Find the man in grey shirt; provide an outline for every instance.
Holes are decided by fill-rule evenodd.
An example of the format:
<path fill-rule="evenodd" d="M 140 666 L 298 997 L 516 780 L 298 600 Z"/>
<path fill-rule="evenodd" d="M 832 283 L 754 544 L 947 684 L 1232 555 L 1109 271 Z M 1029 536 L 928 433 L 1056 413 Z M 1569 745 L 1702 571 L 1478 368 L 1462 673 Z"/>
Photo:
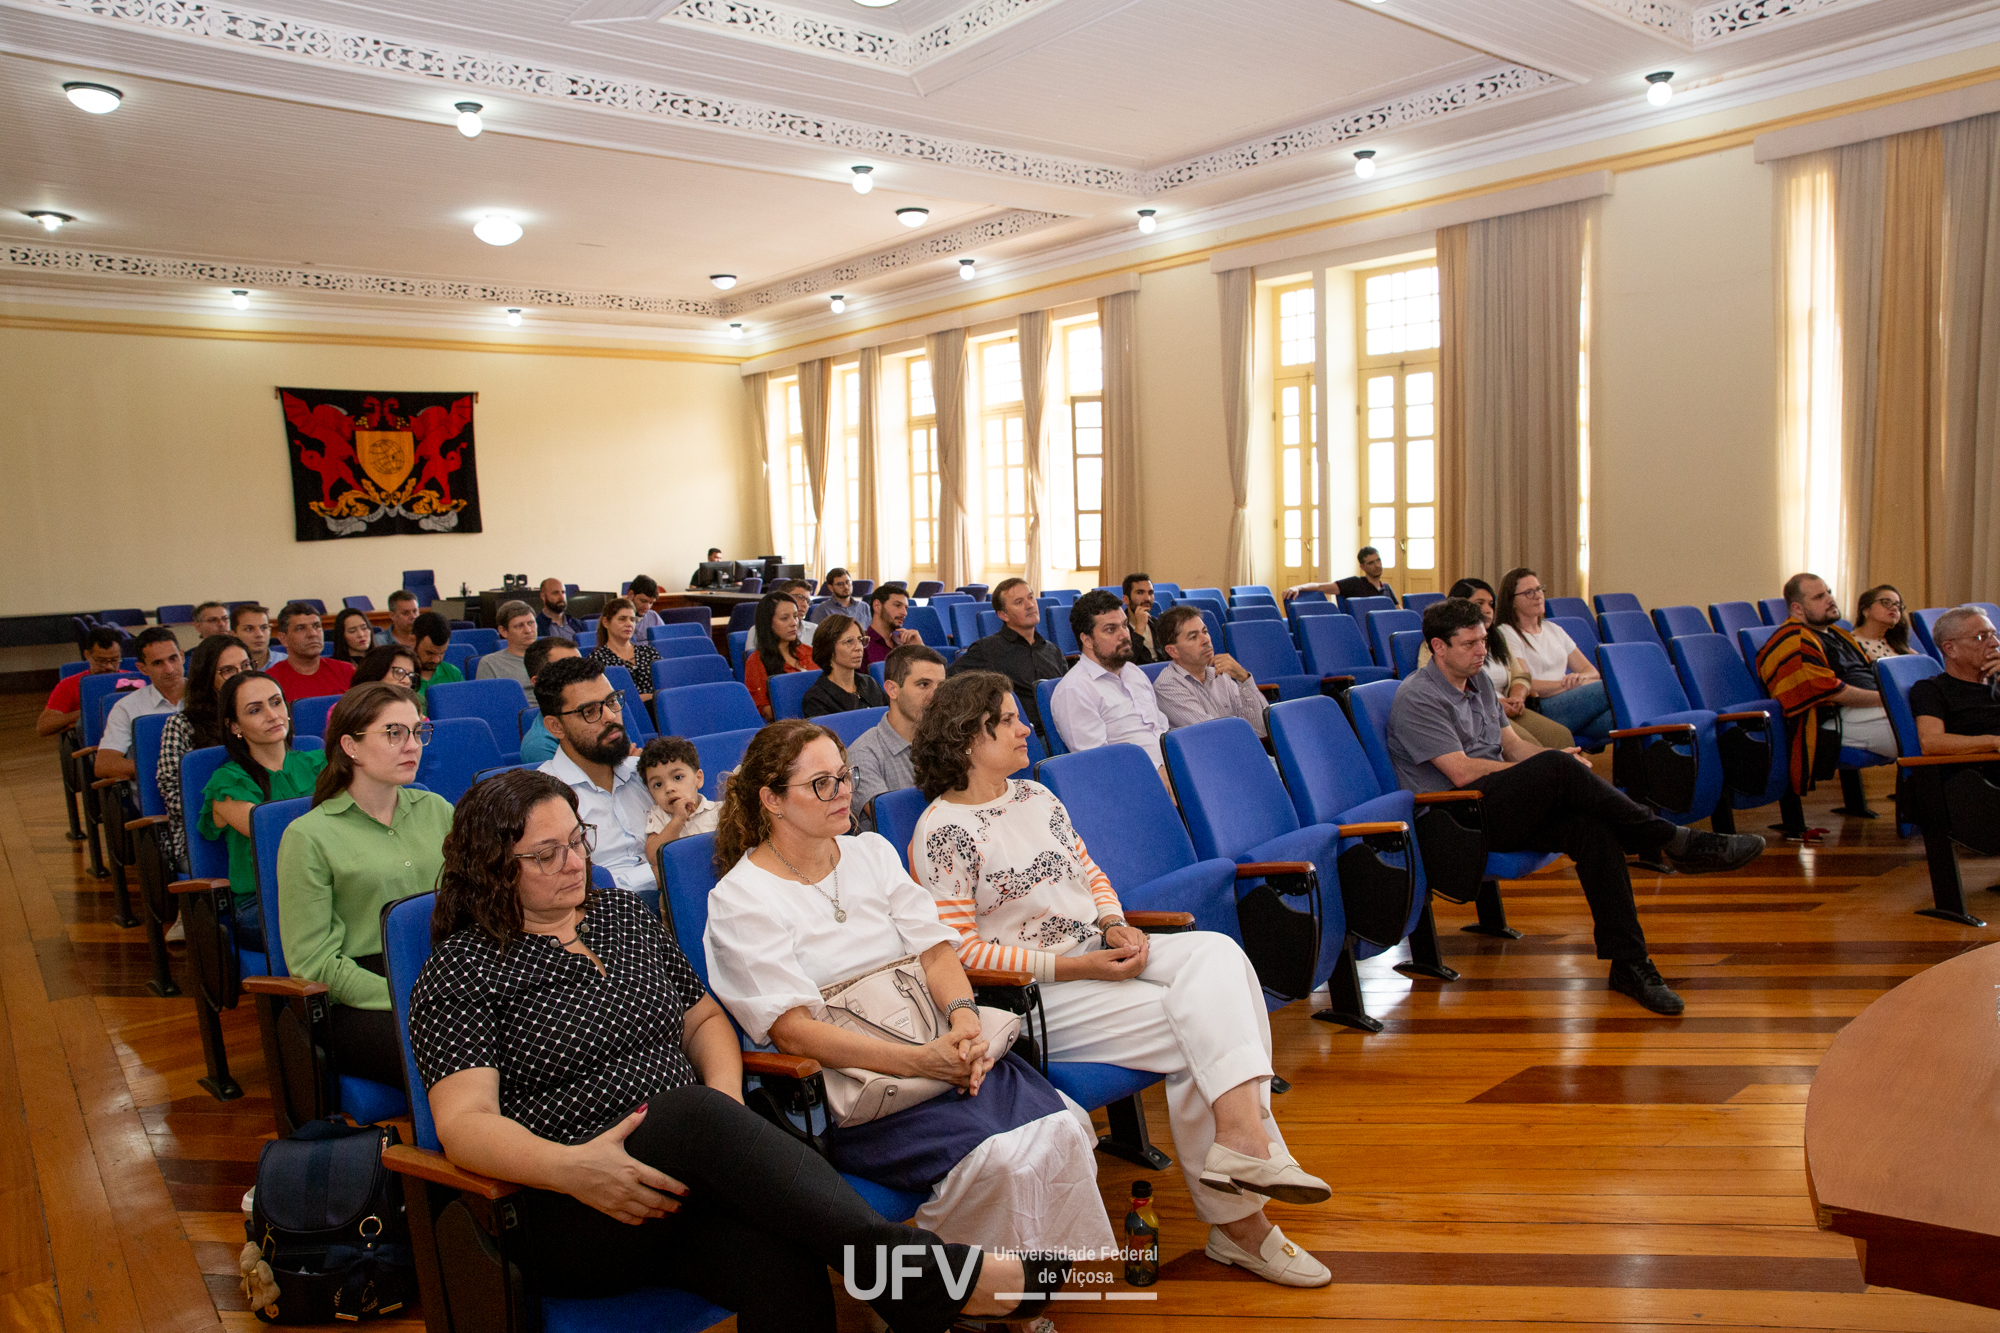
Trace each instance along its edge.
<path fill-rule="evenodd" d="M 910 745 L 938 685 L 945 679 L 945 664 L 940 654 L 920 643 L 897 647 L 884 662 L 884 689 L 889 700 L 888 711 L 875 727 L 859 737 L 847 750 L 847 759 L 855 774 L 852 802 L 862 832 L 875 831 L 873 803 L 877 795 L 916 784 Z"/>
<path fill-rule="evenodd" d="M 476 671 L 476 679 L 510 678 L 520 683 L 525 691 L 530 688 L 530 681 L 526 665 L 526 653 L 536 640 L 538 627 L 534 611 L 526 602 L 517 600 L 504 603 L 497 609 L 498 628 L 503 639 L 499 651 L 480 657 Z"/>
<path fill-rule="evenodd" d="M 1578 749 L 1547 751 L 1505 724 L 1491 681 L 1485 674 L 1486 633 L 1481 610 L 1468 599 L 1447 599 L 1426 608 L 1422 629 L 1433 660 L 1400 684 L 1387 725 L 1390 756 L 1400 784 L 1413 792 L 1477 789 L 1489 850 L 1565 853 L 1571 857 L 1594 920 L 1598 957 L 1611 961 L 1610 986 L 1659 1014 L 1679 1014 L 1684 1003 L 1666 984 L 1650 960 L 1637 914 L 1625 854 L 1653 853 L 1684 874 L 1736 869 L 1760 856 L 1765 841 L 1753 835 L 1721 835 L 1674 826 L 1598 778 Z"/>
<path fill-rule="evenodd" d="M 1224 717 L 1241 717 L 1251 725 L 1260 738 L 1267 738 L 1266 701 L 1253 675 L 1229 654 L 1218 654 L 1199 609 L 1178 605 L 1161 616 L 1155 626 L 1156 639 L 1170 665 L 1153 679 L 1156 702 L 1174 729 Z"/>

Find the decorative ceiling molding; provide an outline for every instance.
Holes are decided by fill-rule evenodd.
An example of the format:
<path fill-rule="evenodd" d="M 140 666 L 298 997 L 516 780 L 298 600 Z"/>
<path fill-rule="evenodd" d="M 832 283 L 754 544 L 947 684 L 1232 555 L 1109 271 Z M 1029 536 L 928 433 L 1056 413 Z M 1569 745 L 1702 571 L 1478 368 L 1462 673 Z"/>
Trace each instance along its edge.
<path fill-rule="evenodd" d="M 734 314 L 832 290 L 927 260 L 958 257 L 974 245 L 996 242 L 1069 220 L 1060 214 L 1015 210 L 948 232 L 922 237 L 903 245 L 763 287 L 733 293 L 728 313 Z"/>
<path fill-rule="evenodd" d="M 738 0 L 668 0 L 670 7 L 654 21 L 672 26 L 719 32 L 793 50 L 841 57 L 909 73 L 945 56 L 959 53 L 1033 10 L 1057 0 L 980 0 L 948 19 L 912 36 L 874 31 L 783 6 Z"/>
<path fill-rule="evenodd" d="M 1723 0 L 1690 10 L 1661 0 L 1587 0 L 1595 7 L 1613 13 L 1690 49 L 1720 40 L 1736 37 L 1775 22 L 1803 17 L 1843 4 L 1852 7 L 1867 0 Z"/>
<path fill-rule="evenodd" d="M 1591 5 L 1610 12 L 1684 45 L 1692 45 L 1693 21 L 1689 12 L 1675 5 L 1653 0 L 1587 0 Z"/>

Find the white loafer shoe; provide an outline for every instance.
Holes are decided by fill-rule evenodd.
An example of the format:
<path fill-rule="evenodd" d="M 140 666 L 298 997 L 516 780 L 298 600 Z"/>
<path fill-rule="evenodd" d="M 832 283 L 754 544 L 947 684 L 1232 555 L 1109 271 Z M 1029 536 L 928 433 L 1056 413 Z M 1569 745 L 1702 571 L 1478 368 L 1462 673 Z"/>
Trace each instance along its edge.
<path fill-rule="evenodd" d="M 1252 1255 L 1235 1242 L 1219 1227 L 1212 1227 L 1204 1253 L 1217 1262 L 1240 1267 L 1274 1284 L 1303 1288 L 1325 1286 L 1332 1281 L 1332 1272 L 1308 1252 L 1286 1238 L 1275 1224 L 1263 1240 L 1258 1255 Z"/>
<path fill-rule="evenodd" d="M 1305 1172 L 1291 1156 L 1282 1152 L 1267 1158 L 1254 1158 L 1234 1151 L 1219 1144 L 1212 1144 L 1199 1177 L 1204 1186 L 1221 1192 L 1233 1194 L 1249 1192 L 1290 1204 L 1314 1204 L 1326 1201 L 1331 1195 L 1330 1186 L 1322 1180 Z"/>

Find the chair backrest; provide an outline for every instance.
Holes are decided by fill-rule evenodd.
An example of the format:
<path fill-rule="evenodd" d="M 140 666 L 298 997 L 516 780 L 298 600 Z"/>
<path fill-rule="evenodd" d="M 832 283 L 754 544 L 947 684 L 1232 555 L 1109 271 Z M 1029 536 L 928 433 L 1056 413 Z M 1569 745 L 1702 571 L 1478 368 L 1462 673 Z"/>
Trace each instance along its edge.
<path fill-rule="evenodd" d="M 944 646 L 950 642 L 940 610 L 934 606 L 911 606 L 907 608 L 904 627 L 916 631 L 927 645 L 935 647 Z"/>
<path fill-rule="evenodd" d="M 449 636 L 451 644 L 463 643 L 472 645 L 478 655 L 482 656 L 500 651 L 500 636 L 496 630 L 488 628 L 475 628 L 471 629 L 453 629 Z"/>
<path fill-rule="evenodd" d="M 1300 825 L 1335 823 L 1342 812 L 1382 795 L 1384 791 L 1353 728 L 1337 701 L 1323 695 L 1276 704 L 1266 713 L 1274 750 Z"/>
<path fill-rule="evenodd" d="M 343 597 L 343 604 L 345 608 L 369 612 L 375 610 L 371 598 L 365 595 Z"/>
<path fill-rule="evenodd" d="M 990 597 L 991 585 L 984 583 L 969 583 L 960 586 L 954 590 L 979 600 L 984 601 Z"/>
<path fill-rule="evenodd" d="M 229 869 L 226 840 L 210 840 L 201 836 L 198 826 L 204 811 L 202 792 L 215 773 L 228 759 L 226 749 L 218 746 L 193 750 L 183 755 L 181 762 L 183 821 L 191 878 L 227 878 Z"/>
<path fill-rule="evenodd" d="M 1054 643 L 1065 655 L 1081 651 L 1069 620 L 1069 605 L 1046 598 L 1040 604 L 1041 615 L 1038 634 Z"/>
<path fill-rule="evenodd" d="M 587 656 L 594 650 L 598 642 L 598 637 L 594 629 L 586 629 L 578 632 L 576 638 L 576 643 L 580 653 Z"/>
<path fill-rule="evenodd" d="M 1595 614 L 1587 601 L 1579 597 L 1548 597 L 1545 602 L 1545 616 L 1551 618 L 1560 616 L 1577 618 L 1593 622 Z"/>
<path fill-rule="evenodd" d="M 1046 590 L 1044 595 L 1066 606 L 1073 605 L 1080 595 L 1080 590 L 1064 588 Z"/>
<path fill-rule="evenodd" d="M 1327 603 L 1332 601 L 1325 592 L 1314 589 L 1307 589 L 1299 592 L 1291 598 L 1287 605 Z"/>
<path fill-rule="evenodd" d="M 521 711 L 530 701 L 520 682 L 505 677 L 432 685 L 426 692 L 427 711 L 432 720 L 473 717 L 484 720 L 505 761 L 511 763 L 518 753 L 519 717 Z"/>
<path fill-rule="evenodd" d="M 954 605 L 974 603 L 975 599 L 966 594 L 953 592 L 940 592 L 931 595 L 925 599 L 925 604 L 940 611 L 941 615 L 945 614 L 946 609 Z"/>
<path fill-rule="evenodd" d="M 1275 610 L 1281 609 L 1276 598 L 1261 594 L 1240 594 L 1232 597 L 1229 603 L 1232 613 L 1239 608 L 1267 608 Z"/>
<path fill-rule="evenodd" d="M 851 579 L 851 595 L 865 600 L 874 589 L 877 581 L 870 579 Z"/>
<path fill-rule="evenodd" d="M 1189 587 L 1182 590 L 1179 595 L 1181 599 L 1198 598 L 1208 598 L 1226 605 L 1226 598 L 1219 587 Z"/>
<path fill-rule="evenodd" d="M 1421 614 L 1429 606 L 1446 599 L 1446 594 L 1433 592 L 1407 593 L 1401 598 L 1403 609 Z"/>
<path fill-rule="evenodd" d="M 1677 636 L 1671 645 L 1675 664 L 1693 707 L 1716 712 L 1739 711 L 1746 705 L 1765 697 L 1763 689 L 1746 665 L 1739 649 L 1730 639 L 1720 634 Z"/>
<path fill-rule="evenodd" d="M 157 779 L 157 768 L 164 728 L 170 716 L 163 714 L 149 714 L 134 720 L 134 745 L 132 756 L 135 765 L 140 814 L 144 816 L 163 816 L 166 812 Z"/>
<path fill-rule="evenodd" d="M 720 656 L 712 652 L 695 655 L 660 659 L 653 666 L 653 678 L 656 691 L 706 683 L 724 683 L 732 680 L 729 664 Z"/>
<path fill-rule="evenodd" d="M 728 634 L 729 654 L 732 675 L 738 682 L 745 681 L 747 666 L 747 643 L 750 631 L 737 631 Z"/>
<path fill-rule="evenodd" d="M 1884 703 L 1901 756 L 1912 757 L 1922 753 L 1915 717 L 1909 702 L 1909 690 L 1919 681 L 1941 674 L 1942 668 L 1937 661 L 1924 654 L 1912 654 L 1882 658 L 1876 664 L 1877 677 L 1882 689 Z"/>
<path fill-rule="evenodd" d="M 910 596 L 918 598 L 927 598 L 946 591 L 943 583 L 937 580 L 921 580 L 910 590 Z"/>
<path fill-rule="evenodd" d="M 656 693 L 662 733 L 692 738 L 716 733 L 758 728 L 763 725 L 763 719 L 745 686 L 735 681 L 678 687 Z"/>
<path fill-rule="evenodd" d="M 1393 670 L 1398 678 L 1406 678 L 1418 669 L 1423 642 L 1422 630 L 1404 630 L 1391 633 L 1390 640 Z"/>
<path fill-rule="evenodd" d="M 162 625 L 172 625 L 192 623 L 195 604 L 170 604 L 157 607 L 155 611 L 155 622 Z"/>
<path fill-rule="evenodd" d="M 1193 845 L 1170 796 L 1145 752 L 1127 743 L 1049 758 L 1037 772 L 1037 780 L 1049 788 L 1065 806 L 1071 823 L 1093 859 L 1117 888 L 1131 888 L 1196 863 Z"/>
<path fill-rule="evenodd" d="M 1745 600 L 1709 604 L 1708 611 L 1711 628 L 1714 632 L 1727 638 L 1732 646 L 1736 643 L 1737 630 L 1764 623 L 1756 606 Z"/>
<path fill-rule="evenodd" d="M 1347 698 L 1352 714 L 1356 734 L 1381 787 L 1386 791 L 1400 788 L 1388 747 L 1388 722 L 1396 691 L 1402 682 L 1380 681 L 1356 686 L 1348 692 Z"/>
<path fill-rule="evenodd" d="M 1937 621 L 1953 608 L 1939 607 L 1919 609 L 1910 613 L 1910 627 L 1923 652 L 1941 663 L 1943 659 L 1935 639 L 1935 629 Z"/>
<path fill-rule="evenodd" d="M 455 717 L 433 720 L 433 737 L 424 749 L 416 780 L 454 804 L 459 802 L 480 771 L 510 762 L 499 748 L 492 729 L 483 717 Z"/>
<path fill-rule="evenodd" d="M 1664 644 L 1679 636 L 1693 634 L 1705 634 L 1711 631 L 1710 622 L 1699 608 L 1691 605 L 1655 608 L 1651 614 L 1660 640 Z"/>
<path fill-rule="evenodd" d="M 295 736 L 307 735 L 324 737 L 330 713 L 342 696 L 311 696 L 294 702 L 290 708 Z"/>
<path fill-rule="evenodd" d="M 998 613 L 990 609 L 982 609 L 977 611 L 975 616 L 976 638 L 981 638 L 998 633 L 1001 627 Z"/>
<path fill-rule="evenodd" d="M 115 694 L 121 694 L 144 688 L 148 683 L 147 677 L 135 671 L 121 670 L 117 672 L 84 676 L 79 683 L 79 697 L 85 746 L 97 746 L 102 739 L 105 716 L 105 701 Z"/>
<path fill-rule="evenodd" d="M 909 787 L 883 793 L 877 796 L 874 803 L 874 810 L 877 832 L 892 844 L 908 872 L 909 866 L 909 849 L 917 823 L 929 803 L 917 787 Z"/>
<path fill-rule="evenodd" d="M 888 711 L 886 707 L 873 707 L 820 716 L 814 720 L 838 736 L 843 746 L 852 745 L 859 737 L 875 727 Z"/>
<path fill-rule="evenodd" d="M 1347 599 L 1344 605 L 1345 610 L 1355 621 L 1357 625 L 1366 628 L 1368 615 L 1377 611 L 1387 611 L 1399 609 L 1396 599 L 1384 596 L 1374 596 Z"/>
<path fill-rule="evenodd" d="M 1270 683 L 1280 676 L 1302 675 L 1306 669 L 1283 622 L 1272 620 L 1237 620 L 1228 626 L 1227 650 L 1262 683 Z"/>
<path fill-rule="evenodd" d="M 1231 605 L 1228 615 L 1230 622 L 1260 620 L 1282 622 L 1285 616 L 1274 603 L 1252 603 L 1239 601 Z"/>
<path fill-rule="evenodd" d="M 1375 665 L 1357 625 L 1351 616 L 1337 614 L 1329 616 L 1312 616 L 1301 619 L 1299 626 L 1304 661 L 1308 671 L 1321 676 L 1346 674 L 1347 669 Z"/>
<path fill-rule="evenodd" d="M 87 669 L 88 663 L 80 660 L 61 663 L 58 669 L 58 680 L 66 679 L 71 676 L 81 674 Z"/>
<path fill-rule="evenodd" d="M 947 609 L 949 615 L 953 642 L 961 648 L 967 647 L 981 636 L 980 619 L 981 614 L 992 614 L 983 604 L 969 599 L 963 602 L 950 603 Z"/>
<path fill-rule="evenodd" d="M 709 833 L 680 838 L 661 846 L 658 867 L 664 891 L 662 897 L 663 917 L 682 952 L 705 988 L 710 984 L 705 955 L 705 931 L 708 918 L 707 901 L 718 879 L 713 864 L 715 834 Z"/>
<path fill-rule="evenodd" d="M 670 621 L 648 628 L 645 633 L 646 640 L 656 646 L 668 640 L 693 639 L 708 644 L 713 652 L 713 640 L 708 626 L 688 621 Z M 668 608 L 674 610 L 681 608 Z"/>
<path fill-rule="evenodd" d="M 313 608 L 321 617 L 327 614 L 325 603 L 322 599 L 314 598 L 293 598 L 289 601 L 297 602 Z"/>
<path fill-rule="evenodd" d="M 1588 659 L 1595 663 L 1600 643 L 1599 636 L 1594 622 L 1588 618 L 1555 617 L 1548 617 L 1548 622 L 1563 629 Z"/>
<path fill-rule="evenodd" d="M 1312 600 L 1308 600 L 1308 595 L 1303 593 L 1286 604 L 1285 615 L 1295 637 L 1300 637 L 1299 621 L 1307 617 L 1335 614 L 1343 614 L 1337 604 L 1321 594 Z"/>
<path fill-rule="evenodd" d="M 1744 628 L 1738 632 L 1738 642 L 1742 657 L 1754 678 L 1761 679 L 1757 674 L 1755 665 L 1757 656 L 1777 629 L 1777 625 L 1764 625 Z"/>
<path fill-rule="evenodd" d="M 1651 618 L 1642 610 L 1615 610 L 1598 614 L 1599 638 L 1606 644 L 1652 643 L 1656 646 L 1664 646 Z"/>
<path fill-rule="evenodd" d="M 1368 631 L 1368 643 L 1377 665 L 1393 667 L 1394 660 L 1391 637 L 1394 633 L 1414 630 L 1421 633 L 1422 617 L 1419 613 L 1401 609 L 1369 611 L 1364 622 Z M 1349 605 L 1355 605 L 1376 599 L 1355 599 Z"/>
<path fill-rule="evenodd" d="M 382 923 L 383 949 L 391 996 L 401 1038 L 405 1080 L 409 1093 L 415 1146 L 431 1151 L 441 1150 L 425 1088 L 414 1059 L 413 1044 L 409 1036 L 411 994 L 418 976 L 431 953 L 431 920 L 435 905 L 435 893 L 424 893 L 395 903 L 386 910 Z"/>
<path fill-rule="evenodd" d="M 1159 677 L 1172 663 L 1167 660 L 1162 660 L 1151 663 L 1143 664 L 1139 667 L 1150 681 L 1156 684 Z"/>
<path fill-rule="evenodd" d="M 460 642 L 447 643 L 442 660 L 457 669 L 465 679 L 472 679 L 475 673 L 474 663 L 480 652 L 472 643 Z"/>
<path fill-rule="evenodd" d="M 1230 594 L 1232 599 L 1244 595 L 1260 595 L 1264 597 L 1273 597 L 1272 590 L 1266 585 L 1231 585 Z"/>
<path fill-rule="evenodd" d="M 1053 755 L 1067 753 L 1068 749 L 1066 742 L 1059 733 L 1055 724 L 1052 706 L 1053 693 L 1061 678 L 1038 680 L 1035 688 L 1039 715 L 1042 720 L 1042 730 L 1047 737 L 1049 752 Z"/>
<path fill-rule="evenodd" d="M 1762 599 L 1757 603 L 1764 625 L 1775 626 L 1789 618 L 1790 613 L 1788 604 L 1783 597 Z"/>
<path fill-rule="evenodd" d="M 868 669 L 878 685 L 886 685 L 886 658 L 870 664 Z"/>
<path fill-rule="evenodd" d="M 1593 601 L 1595 609 L 1600 615 L 1608 611 L 1643 611 L 1643 606 L 1636 595 L 1627 593 L 1601 593 L 1594 596 Z"/>
<path fill-rule="evenodd" d="M 261 803 L 252 808 L 250 817 L 251 839 L 267 964 L 271 976 L 290 976 L 284 955 L 280 917 L 280 895 L 278 889 L 278 855 L 284 832 L 294 820 L 312 808 L 311 796 Z"/>
<path fill-rule="evenodd" d="M 1217 856 L 1233 860 L 1252 848 L 1300 828 L 1293 803 L 1257 736 L 1246 720 L 1232 716 L 1169 731 L 1162 741 L 1162 749 L 1196 853 L 1204 859 Z"/>
<path fill-rule="evenodd" d="M 96 613 L 96 617 L 101 623 L 127 627 L 141 627 L 147 624 L 147 616 L 142 608 L 117 608 Z"/>
<path fill-rule="evenodd" d="M 656 732 L 653 716 L 638 690 L 629 670 L 621 665 L 611 665 L 604 669 L 605 678 L 620 693 L 622 704 L 621 719 L 630 738 L 643 746 Z"/>
<path fill-rule="evenodd" d="M 823 674 L 819 670 L 790 672 L 771 678 L 768 685 L 774 720 L 803 718 L 802 705 L 804 696 Z"/>
<path fill-rule="evenodd" d="M 1606 643 L 1600 651 L 1600 666 L 1618 724 L 1622 727 L 1646 726 L 1664 715 L 1689 711 L 1688 699 L 1662 646 L 1656 641 Z"/>
<path fill-rule="evenodd" d="M 687 738 L 694 744 L 700 758 L 704 780 L 702 790 L 704 795 L 714 800 L 720 797 L 722 775 L 739 767 L 750 743 L 761 728 L 752 727 Z"/>
<path fill-rule="evenodd" d="M 712 641 L 706 637 L 677 635 L 649 642 L 657 658 L 663 660 L 671 660 L 695 657 L 710 657 L 719 662 L 724 661 L 716 651 Z"/>
<path fill-rule="evenodd" d="M 757 602 L 752 599 L 737 603 L 731 610 L 726 630 L 731 633 L 750 630 L 754 626 Z"/>

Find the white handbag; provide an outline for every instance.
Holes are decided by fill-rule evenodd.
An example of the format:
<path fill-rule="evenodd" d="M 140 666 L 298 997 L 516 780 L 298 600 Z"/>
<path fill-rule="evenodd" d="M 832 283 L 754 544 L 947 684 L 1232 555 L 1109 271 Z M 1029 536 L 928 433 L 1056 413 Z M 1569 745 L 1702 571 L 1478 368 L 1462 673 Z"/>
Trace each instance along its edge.
<path fill-rule="evenodd" d="M 881 1040 L 922 1046 L 942 1036 L 949 1027 L 932 997 L 920 962 L 912 955 L 872 971 L 822 987 L 822 1020 L 843 1029 Z M 937 1097 L 954 1086 L 946 1081 L 914 1076 L 894 1076 L 858 1067 L 824 1069 L 828 1108 L 835 1123 L 844 1126 L 866 1123 Z M 977 1009 L 988 1058 L 996 1062 L 1008 1053 L 1019 1034 L 1021 1016 L 982 1005 Z"/>

